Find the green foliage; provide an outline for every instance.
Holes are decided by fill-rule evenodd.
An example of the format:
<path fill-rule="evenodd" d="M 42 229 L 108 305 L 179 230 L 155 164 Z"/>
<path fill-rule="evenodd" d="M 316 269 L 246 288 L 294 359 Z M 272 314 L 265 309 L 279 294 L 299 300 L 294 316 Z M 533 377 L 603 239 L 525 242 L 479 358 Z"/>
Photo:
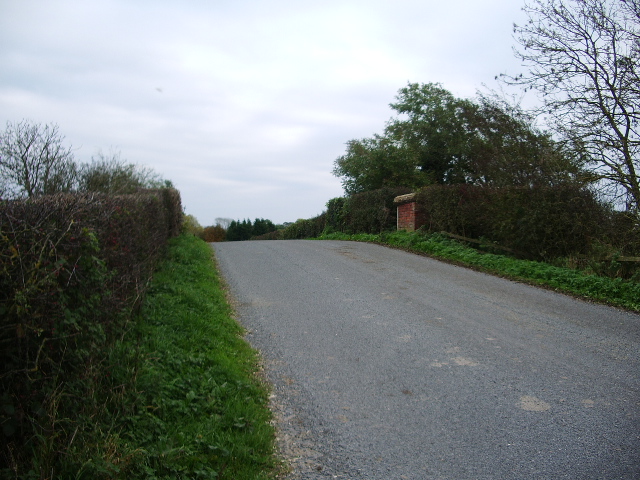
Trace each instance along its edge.
<path fill-rule="evenodd" d="M 256 218 L 253 224 L 252 236 L 259 236 L 276 230 L 276 227 L 271 220 Z"/>
<path fill-rule="evenodd" d="M 394 188 L 384 188 L 352 195 L 345 200 L 343 207 L 344 223 L 345 223 L 343 231 L 347 232 L 370 233 L 379 233 L 383 231 L 396 228 L 396 218 L 397 210 L 394 204 L 394 198 L 399 195 L 410 193 L 409 189 L 401 187 Z"/>
<path fill-rule="evenodd" d="M 603 237 L 606 224 L 610 216 L 609 210 L 597 202 L 589 191 L 574 184 L 566 184 L 561 186 L 542 188 L 532 188 L 518 187 L 495 189 L 475 187 L 468 185 L 442 186 L 432 186 L 418 192 L 417 200 L 425 215 L 427 230 L 435 232 L 446 232 L 476 239 L 483 238 L 513 250 L 528 258 L 547 261 L 561 257 L 589 255 L 592 240 Z"/>
<path fill-rule="evenodd" d="M 239 221 L 232 221 L 226 231 L 226 240 L 231 241 L 239 241 L 248 240 L 256 236 L 260 236 L 276 230 L 276 227 L 271 220 L 256 218 L 252 224 L 251 220 L 246 219 L 241 222 Z"/>
<path fill-rule="evenodd" d="M 171 187 L 171 182 L 167 182 L 149 168 L 141 167 L 132 163 L 127 163 L 121 156 L 119 152 L 107 155 L 99 151 L 90 164 L 81 165 L 79 169 L 79 183 L 78 190 L 82 192 L 98 192 L 108 194 L 131 194 L 140 189 Z"/>
<path fill-rule="evenodd" d="M 325 214 L 324 213 L 310 219 L 300 219 L 284 228 L 285 229 L 279 231 L 279 236 L 275 239 L 301 239 L 317 237 L 322 233 L 325 228 L 326 224 Z"/>
<path fill-rule="evenodd" d="M 387 131 L 393 138 L 398 139 L 415 162 L 415 166 L 430 177 L 430 183 L 465 183 L 465 166 L 469 160 L 469 129 L 465 128 L 465 116 L 468 110 L 473 109 L 471 101 L 456 98 L 438 84 L 415 84 L 400 89 L 395 102 L 389 105 L 401 116 L 390 121 Z"/>
<path fill-rule="evenodd" d="M 387 136 L 374 135 L 374 137 L 357 140 L 350 140 L 347 144 L 346 154 L 338 158 L 334 164 L 333 175 L 343 178 L 342 184 L 346 193 L 350 195 L 386 187 L 402 186 L 416 188 L 430 183 L 430 177 L 417 167 L 415 155 L 411 155 L 401 142 Z"/>
<path fill-rule="evenodd" d="M 344 198 L 340 197 L 329 200 L 326 211 L 319 215 L 310 219 L 300 219 L 284 228 L 255 238 L 265 240 L 294 239 L 315 238 L 324 233 L 336 231 L 343 232 L 367 232 L 376 233 L 395 228 L 396 224 L 396 209 L 393 202 L 395 197 L 410 192 L 407 188 L 393 188 L 389 187 L 357 194 Z"/>
<path fill-rule="evenodd" d="M 335 161 L 333 174 L 341 178 L 346 193 L 350 195 L 384 187 L 406 187 L 414 189 L 433 184 L 460 184 L 465 183 L 495 187 L 514 186 L 547 186 L 586 180 L 580 167 L 580 157 L 554 142 L 550 136 L 535 127 L 533 118 L 519 108 L 496 96 L 479 95 L 475 101 L 457 98 L 438 84 L 413 84 L 401 89 L 391 107 L 398 114 L 388 122 L 383 134 L 369 139 L 352 140 L 347 143 L 347 152 Z"/>
<path fill-rule="evenodd" d="M 204 228 L 200 224 L 195 216 L 189 214 L 185 214 L 183 220 L 183 231 L 190 234 L 203 238 L 203 234 Z"/>
<path fill-rule="evenodd" d="M 584 271 L 563 267 L 559 267 L 540 262 L 518 259 L 502 255 L 483 253 L 436 233 L 428 234 L 421 232 L 402 232 L 379 234 L 359 234 L 351 235 L 336 233 L 323 235 L 321 239 L 365 241 L 384 244 L 418 252 L 490 273 L 542 286 L 586 298 L 640 312 L 640 283 L 619 278 L 609 278 L 597 276 Z"/>
<path fill-rule="evenodd" d="M 476 100 L 465 112 L 464 122 L 470 134 L 468 141 L 469 156 L 465 174 L 466 183 L 491 187 L 507 188 L 515 186 L 541 188 L 575 183 L 582 184 L 592 180 L 591 176 L 582 170 L 582 159 L 576 152 L 569 149 L 564 145 L 553 141 L 551 135 L 535 127 L 535 117 L 518 107 L 495 95 L 479 95 Z"/>
<path fill-rule="evenodd" d="M 2 390 L 0 416 L 2 428 L 0 457 L 7 462 L 0 466 L 1 475 L 19 478 L 50 478 L 50 472 L 59 472 L 59 477 L 68 477 L 82 462 L 83 444 L 90 445 L 96 423 L 105 413 L 105 405 L 110 404 L 113 395 L 110 372 L 114 368 L 109 350 L 127 331 L 130 314 L 139 304 L 152 271 L 168 239 L 179 232 L 182 214 L 178 191 L 164 189 L 130 196 L 70 195 L 43 196 L 26 201 L 5 201 L 0 203 L 0 384 Z"/>
<path fill-rule="evenodd" d="M 347 207 L 346 209 L 347 199 L 343 197 L 339 197 L 331 199 L 327 202 L 326 219 L 326 228 L 330 231 L 338 231 L 343 232 L 347 227 Z"/>

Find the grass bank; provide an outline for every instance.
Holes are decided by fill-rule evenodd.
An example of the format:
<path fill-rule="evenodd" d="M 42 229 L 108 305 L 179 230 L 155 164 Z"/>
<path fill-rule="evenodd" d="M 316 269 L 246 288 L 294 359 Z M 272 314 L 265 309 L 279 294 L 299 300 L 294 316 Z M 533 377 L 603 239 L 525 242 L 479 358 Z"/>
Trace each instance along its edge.
<path fill-rule="evenodd" d="M 362 241 L 376 243 L 404 249 L 442 259 L 489 273 L 541 286 L 583 298 L 624 308 L 635 311 L 640 311 L 640 283 L 616 278 L 603 277 L 577 270 L 549 265 L 545 263 L 518 259 L 502 255 L 484 253 L 442 235 L 400 231 L 377 234 L 359 234 L 349 235 L 341 233 L 322 234 L 321 239 Z"/>
<path fill-rule="evenodd" d="M 132 407 L 120 423 L 125 425 L 116 438 L 122 458 L 110 460 L 110 478 L 164 479 L 265 479 L 274 478 L 278 465 L 274 452 L 275 437 L 268 405 L 268 389 L 255 375 L 258 365 L 257 354 L 242 337 L 243 330 L 234 319 L 212 259 L 212 251 L 209 245 L 196 237 L 184 235 L 171 240 L 168 254 L 155 274 L 143 307 L 134 342 L 122 344 L 125 351 L 135 352 L 137 368 L 134 392 L 125 392 L 131 397 Z M 130 376 L 125 363 L 119 374 L 124 377 Z"/>

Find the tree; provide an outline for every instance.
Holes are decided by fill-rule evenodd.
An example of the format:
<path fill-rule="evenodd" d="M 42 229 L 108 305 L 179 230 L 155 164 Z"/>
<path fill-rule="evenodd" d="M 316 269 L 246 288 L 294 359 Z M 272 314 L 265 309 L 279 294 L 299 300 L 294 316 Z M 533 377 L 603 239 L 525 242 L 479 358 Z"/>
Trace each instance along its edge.
<path fill-rule="evenodd" d="M 552 140 L 551 135 L 536 128 L 533 118 L 518 106 L 496 95 L 478 95 L 477 100 L 458 99 L 438 84 L 410 84 L 398 92 L 397 102 L 390 105 L 399 114 L 389 121 L 383 135 L 375 135 L 371 139 L 353 140 L 347 143 L 347 153 L 335 160 L 333 174 L 341 178 L 346 193 L 350 195 L 386 187 L 406 187 L 415 189 L 431 184 L 454 184 L 465 183 L 495 187 L 514 186 L 547 186 L 579 179 L 581 175 L 579 158 Z"/>
<path fill-rule="evenodd" d="M 224 218 L 218 217 L 219 218 L 215 218 L 215 224 L 220 226 L 224 229 L 226 230 L 229 226 L 233 220 L 233 219 L 228 218 Z"/>
<path fill-rule="evenodd" d="M 562 144 L 555 142 L 550 134 L 535 127 L 535 119 L 518 105 L 494 93 L 487 95 L 479 94 L 473 105 L 465 110 L 465 119 L 466 127 L 471 134 L 469 138 L 468 157 L 465 175 L 469 184 L 497 187 L 520 186 L 534 187 L 551 186 L 570 183 L 584 183 L 587 177 L 584 173 L 579 158 L 575 156 L 573 151 L 565 149 Z"/>
<path fill-rule="evenodd" d="M 8 122 L 5 131 L 0 133 L 0 175 L 1 189 L 7 195 L 14 197 L 32 197 L 40 195 L 69 191 L 74 187 L 76 180 L 76 166 L 71 148 L 63 145 L 64 137 L 60 135 L 57 125 L 32 123 L 26 119 L 16 123 Z"/>
<path fill-rule="evenodd" d="M 188 233 L 199 237 L 203 238 L 204 234 L 203 235 L 204 228 L 200 224 L 195 216 L 190 214 L 185 214 L 183 217 L 183 230 Z"/>
<path fill-rule="evenodd" d="M 223 242 L 226 238 L 226 231 L 221 225 L 217 224 L 214 226 L 208 226 L 204 228 L 202 233 L 202 237 L 205 241 L 210 243 L 213 242 Z"/>
<path fill-rule="evenodd" d="M 245 219 L 241 223 L 238 219 L 238 221 L 232 221 L 229 226 L 226 233 L 226 239 L 229 241 L 236 241 L 249 240 L 252 235 L 252 224 L 250 220 Z"/>
<path fill-rule="evenodd" d="M 150 168 L 142 167 L 132 163 L 127 163 L 121 156 L 120 152 L 113 152 L 107 155 L 100 151 L 92 158 L 92 162 L 81 166 L 79 174 L 79 191 L 98 192 L 112 194 L 127 194 L 132 193 L 141 188 L 157 188 L 170 187 L 171 183 L 164 180 Z"/>
<path fill-rule="evenodd" d="M 523 7 L 528 16 L 528 23 L 513 27 L 520 47 L 516 54 L 529 72 L 515 76 L 502 76 L 507 83 L 523 86 L 538 92 L 543 106 L 540 111 L 547 115 L 549 123 L 560 137 L 585 158 L 593 172 L 617 198 L 623 200 L 628 210 L 637 212 L 640 206 L 640 184 L 638 176 L 640 145 L 640 84 L 638 75 L 640 66 L 640 0 L 532 0 Z"/>
<path fill-rule="evenodd" d="M 470 133 L 465 123 L 465 113 L 474 106 L 470 101 L 456 98 L 439 84 L 419 84 L 413 83 L 400 90 L 395 102 L 390 105 L 400 116 L 390 121 L 386 133 L 403 145 L 407 156 L 412 158 L 417 168 L 423 173 L 429 176 L 431 183 L 450 184 L 465 182 L 464 174 L 469 157 L 469 145 Z"/>
<path fill-rule="evenodd" d="M 246 219 L 241 222 L 236 220 L 231 221 L 226 231 L 226 241 L 237 241 L 248 240 L 253 237 L 258 236 L 275 231 L 277 229 L 271 220 L 259 218 L 256 218 L 252 225 L 251 220 Z M 221 230 L 222 226 L 217 225 Z"/>
<path fill-rule="evenodd" d="M 371 138 L 348 141 L 346 154 L 338 158 L 334 164 L 333 175 L 343 178 L 342 184 L 346 193 L 350 195 L 367 191 L 376 190 L 387 186 L 394 187 L 398 186 L 417 187 L 425 184 L 428 180 L 419 167 L 416 160 L 401 143 L 387 136 L 375 135 Z"/>
<path fill-rule="evenodd" d="M 259 218 L 256 218 L 253 224 L 252 236 L 258 236 L 275 231 L 276 227 L 271 220 Z"/>

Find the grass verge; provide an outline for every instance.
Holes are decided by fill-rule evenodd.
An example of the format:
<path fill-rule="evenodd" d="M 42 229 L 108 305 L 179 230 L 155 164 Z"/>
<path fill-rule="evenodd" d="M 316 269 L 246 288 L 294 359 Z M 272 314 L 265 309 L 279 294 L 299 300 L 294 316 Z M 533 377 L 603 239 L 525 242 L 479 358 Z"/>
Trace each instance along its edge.
<path fill-rule="evenodd" d="M 400 231 L 377 234 L 357 234 L 351 235 L 339 233 L 322 234 L 321 239 L 363 241 L 386 245 L 424 254 L 489 273 L 520 281 L 526 282 L 583 298 L 624 308 L 635 311 L 640 311 L 640 283 L 616 278 L 603 277 L 572 269 L 554 266 L 545 263 L 518 259 L 506 256 L 480 252 L 439 234 L 427 234 L 420 232 L 406 232 Z"/>
<path fill-rule="evenodd" d="M 122 344 L 122 350 L 137 358 L 135 392 L 128 392 L 132 405 L 120 423 L 125 425 L 113 439 L 120 458 L 109 458 L 110 478 L 165 479 L 273 479 L 279 467 L 274 451 L 275 436 L 268 404 L 268 388 L 255 376 L 258 366 L 257 354 L 242 337 L 243 330 L 234 319 L 212 259 L 213 254 L 209 245 L 193 236 L 184 235 L 171 240 L 168 254 L 155 274 L 142 309 L 137 329 L 137 343 Z M 114 372 L 114 376 L 131 377 L 124 361 L 120 372 Z"/>

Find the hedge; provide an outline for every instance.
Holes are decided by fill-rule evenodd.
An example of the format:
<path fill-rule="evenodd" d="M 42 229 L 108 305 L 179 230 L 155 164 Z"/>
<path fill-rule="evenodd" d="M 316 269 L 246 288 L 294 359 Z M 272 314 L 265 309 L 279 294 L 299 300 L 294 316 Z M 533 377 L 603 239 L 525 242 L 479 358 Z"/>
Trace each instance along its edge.
<path fill-rule="evenodd" d="M 575 185 L 565 185 L 543 188 L 515 187 L 494 189 L 464 185 L 431 186 L 417 192 L 417 201 L 425 215 L 426 223 L 425 228 L 430 231 L 445 232 L 476 239 L 482 238 L 513 250 L 528 258 L 547 261 L 554 258 L 591 255 L 597 246 L 606 244 L 609 251 L 623 248 L 630 254 L 637 250 L 638 244 L 633 244 L 637 234 L 631 234 L 635 227 L 632 221 L 623 228 L 615 228 L 613 220 L 618 214 L 599 202 L 589 190 Z"/>
<path fill-rule="evenodd" d="M 98 194 L 63 194 L 20 201 L 0 201 L 0 388 L 0 417 L 2 446 L 0 473 L 17 478 L 47 478 L 59 459 L 81 444 L 84 432 L 105 410 L 106 393 L 113 394 L 113 387 L 109 382 L 109 346 L 126 332 L 128 321 L 142 299 L 147 283 L 168 239 L 180 233 L 182 210 L 179 193 L 172 189 L 141 191 L 135 195 L 109 196 Z M 30 472 L 20 471 L 28 466 Z"/>

